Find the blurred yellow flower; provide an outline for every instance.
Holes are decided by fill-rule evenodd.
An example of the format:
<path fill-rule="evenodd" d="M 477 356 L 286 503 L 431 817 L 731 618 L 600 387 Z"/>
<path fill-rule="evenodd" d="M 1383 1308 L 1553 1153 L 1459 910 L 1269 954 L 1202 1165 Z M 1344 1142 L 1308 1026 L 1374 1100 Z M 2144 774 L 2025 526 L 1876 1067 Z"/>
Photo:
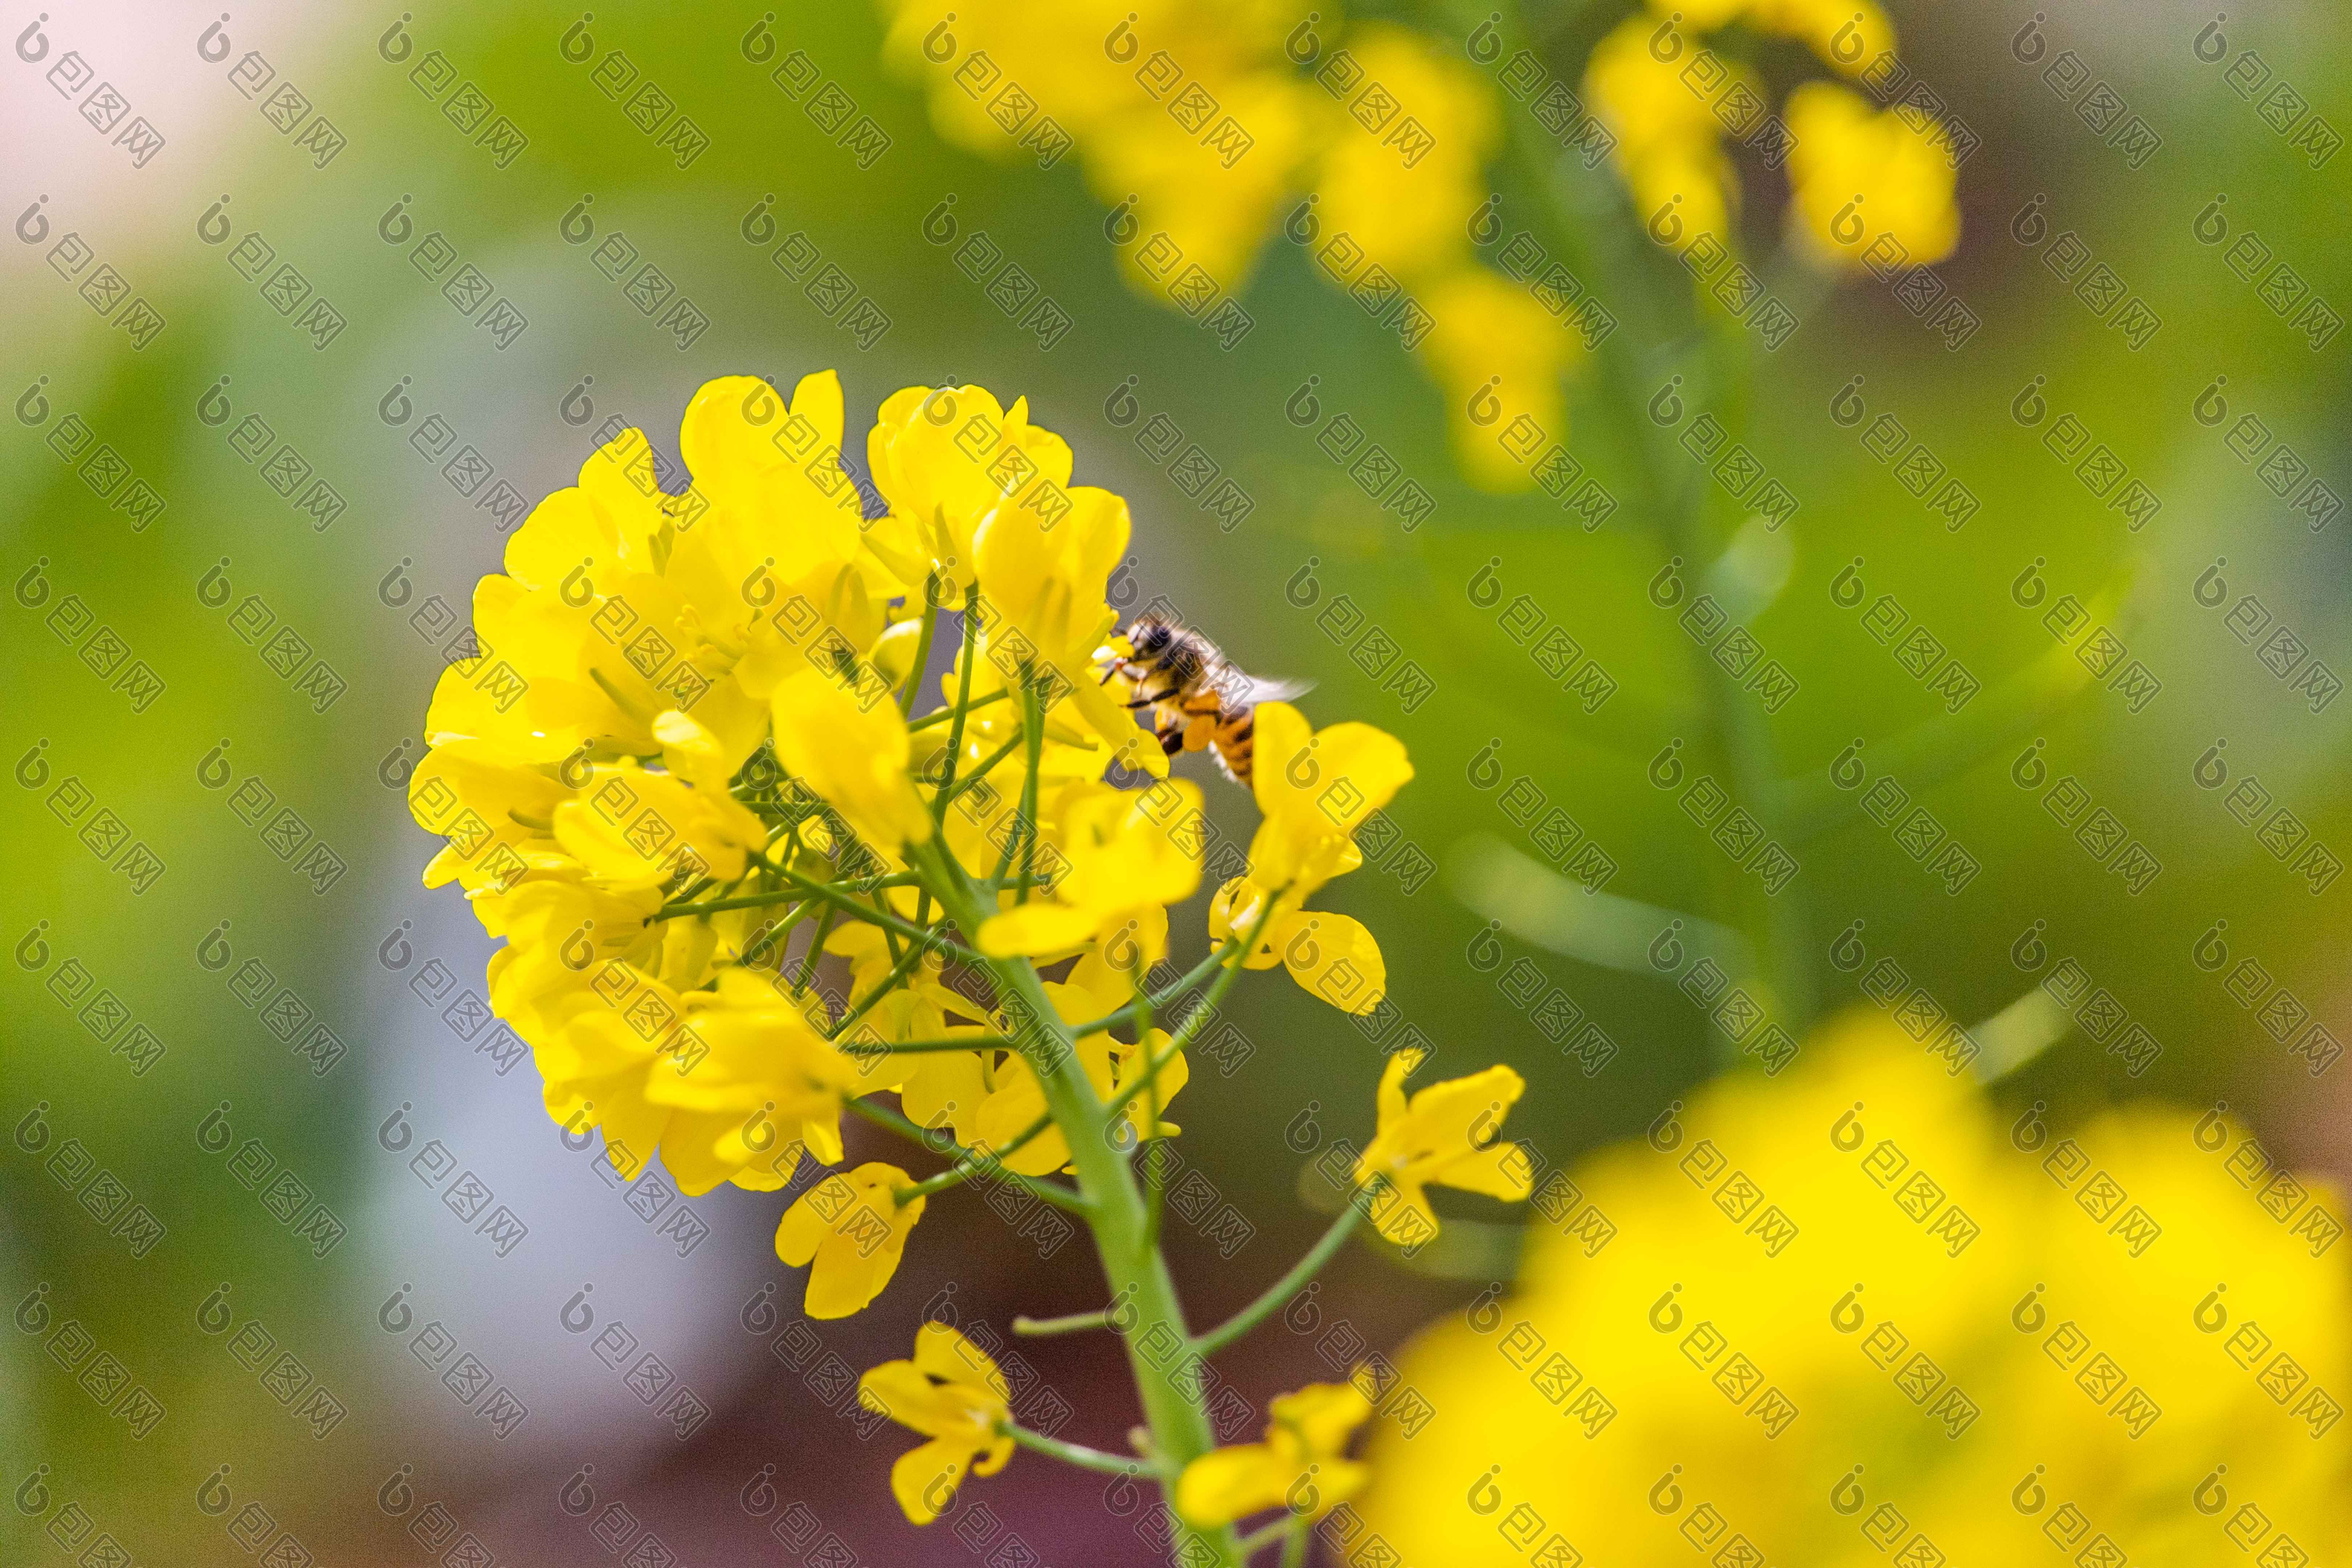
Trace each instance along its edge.
<path fill-rule="evenodd" d="M 1377 84 L 1378 97 L 1366 103 L 1362 117 L 1338 118 L 1314 178 L 1318 215 L 1324 236 L 1348 236 L 1370 260 L 1412 285 L 1455 271 L 1469 262 L 1469 221 L 1488 196 L 1482 169 L 1500 143 L 1499 110 L 1490 85 L 1437 40 L 1391 23 L 1370 21 L 1349 31 L 1344 45 L 1352 65 L 1348 79 Z"/>
<path fill-rule="evenodd" d="M 1883 276 L 1901 268 L 1930 265 L 1949 256 L 1958 242 L 1959 215 L 1954 195 L 1958 172 L 1938 144 L 1894 109 L 1875 113 L 1859 95 L 1828 83 L 1816 81 L 1799 88 L 1788 100 L 1787 120 L 1797 140 L 1789 163 L 1794 198 L 1790 208 L 1791 230 L 1811 253 L 1845 270 L 1861 269 L 1866 261 Z"/>
<path fill-rule="evenodd" d="M 1341 1457 L 1355 1431 L 1372 1415 L 1372 1404 L 1353 1382 L 1347 1384 L 1315 1384 L 1271 1400 L 1264 1442 L 1216 1448 L 1192 1461 L 1182 1471 L 1176 1491 L 1176 1509 L 1188 1521 L 1210 1529 L 1281 1504 L 1300 1519 L 1316 1519 L 1360 1492 L 1370 1473 L 1368 1466 Z"/>
<path fill-rule="evenodd" d="M 1513 1296 L 1495 1287 L 1401 1356 L 1401 1372 L 1436 1412 L 1411 1438 L 1382 1429 L 1370 1452 L 1376 1481 L 1352 1530 L 1372 1528 L 1409 1563 L 2340 1563 L 2352 1543 L 2344 1404 L 2352 1366 L 2352 1284 L 2344 1268 L 2342 1202 L 2325 1184 L 2287 1174 L 2229 1121 L 2144 1106 L 2105 1113 L 2068 1133 L 2002 1112 L 1892 1026 L 1876 1017 L 1836 1026 L 1780 1079 L 1725 1078 L 1639 1141 L 1545 1175 L 1533 1198 L 1540 1215 Z M 1571 1215 L 1591 1211 L 1611 1222 L 1567 1235 Z"/>
<path fill-rule="evenodd" d="M 1597 118 L 1618 139 L 1612 156 L 1633 193 L 1637 216 L 1670 246 L 1709 234 L 1728 243 L 1738 191 L 1730 165 L 1719 146 L 1724 129 L 1710 107 L 1710 99 L 1684 79 L 1691 47 L 1675 37 L 1667 51 L 1654 47 L 1654 36 L 1663 26 L 1638 14 L 1626 19 L 1595 46 L 1587 62 L 1585 87 Z M 1755 79 L 1744 68 L 1725 60 L 1725 89 L 1756 90 Z M 1694 28 L 1715 25 L 1704 12 L 1689 18 Z"/>
<path fill-rule="evenodd" d="M 891 1489 L 908 1519 L 919 1526 L 933 1521 L 951 1501 L 964 1474 L 994 1475 L 1009 1461 L 1014 1444 L 999 1430 L 1009 1419 L 1010 1386 L 993 1361 L 956 1330 L 933 1321 L 919 1328 L 912 1359 L 885 1363 L 864 1373 L 859 1384 L 860 1404 L 931 1439 L 900 1456 L 891 1468 Z"/>
<path fill-rule="evenodd" d="M 1896 47 L 1892 24 L 1873 0 L 1749 0 L 1747 16 L 1756 26 L 1803 41 L 1824 61 L 1849 77 L 1858 77 L 1873 62 Z M 1662 8 L 1661 0 L 1652 0 L 1653 5 Z"/>
<path fill-rule="evenodd" d="M 1475 263 L 1469 225 L 1489 195 L 1484 168 L 1502 142 L 1502 110 L 1492 83 L 1440 38 L 1383 20 L 1342 27 L 1336 7 L 1305 16 L 1257 0 L 1064 0 L 1052 4 L 965 0 L 953 14 L 913 0 L 882 0 L 892 27 L 884 53 L 929 84 L 932 118 L 943 135 L 988 156 L 1032 154 L 1047 165 L 1075 145 L 1095 193 L 1113 208 L 1106 225 L 1129 283 L 1145 295 L 1196 316 L 1239 292 L 1286 203 L 1295 203 L 1287 230 L 1330 282 L 1386 314 L 1407 344 L 1444 334 L 1423 362 L 1457 410 L 1498 377 L 1509 416 L 1527 416 L 1555 443 L 1565 437 L 1556 381 L 1569 359 L 1560 328 L 1524 287 Z M 1456 441 L 1465 472 L 1478 486 L 1506 492 L 1531 486 L 1530 451 L 1513 461 L 1473 426 L 1460 426 Z M 908 548 L 894 542 L 876 549 L 896 561 Z"/>
<path fill-rule="evenodd" d="M 1517 1144 L 1498 1137 L 1507 1110 L 1524 1093 L 1524 1079 L 1503 1065 L 1428 1086 L 1407 1098 L 1402 1084 L 1426 1057 L 1423 1049 L 1408 1047 L 1390 1057 L 1379 1086 L 1377 1131 L 1357 1161 L 1352 1177 L 1359 1188 L 1380 1183 L 1370 1200 L 1372 1223 L 1383 1237 L 1402 1246 L 1417 1246 L 1436 1235 L 1439 1225 L 1423 1190 L 1432 1184 L 1480 1193 L 1507 1201 L 1524 1200 L 1530 1194 L 1531 1159 Z"/>
<path fill-rule="evenodd" d="M 1496 490 L 1517 488 L 1530 479 L 1534 460 L 1566 434 L 1560 384 L 1565 368 L 1581 353 L 1581 339 L 1540 303 L 1527 288 L 1493 272 L 1465 268 L 1436 281 L 1423 296 L 1433 324 L 1420 349 L 1448 392 L 1448 416 L 1457 459 L 1473 480 Z"/>
<path fill-rule="evenodd" d="M 896 1272 L 908 1234 L 923 1215 L 928 1200 L 919 1195 L 898 1205 L 893 1190 L 912 1184 L 912 1178 L 902 1168 L 870 1161 L 845 1173 L 830 1173 L 786 1208 L 775 1234 L 775 1251 L 789 1267 L 812 1266 L 803 1309 L 813 1319 L 833 1319 L 850 1315 L 870 1303 Z"/>

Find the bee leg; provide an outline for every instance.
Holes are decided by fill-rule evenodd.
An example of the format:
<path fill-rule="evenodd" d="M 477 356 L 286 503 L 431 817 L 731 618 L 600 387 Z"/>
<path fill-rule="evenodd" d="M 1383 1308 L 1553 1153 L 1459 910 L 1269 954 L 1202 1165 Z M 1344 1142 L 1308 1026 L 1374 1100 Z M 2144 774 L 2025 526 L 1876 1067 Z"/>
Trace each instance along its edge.
<path fill-rule="evenodd" d="M 1184 750 L 1185 734 L 1181 728 L 1161 729 L 1157 733 L 1165 755 L 1172 758 Z"/>
<path fill-rule="evenodd" d="M 1156 706 L 1160 700 L 1153 698 L 1138 698 L 1126 702 L 1122 707 L 1130 711 L 1137 710 Z"/>

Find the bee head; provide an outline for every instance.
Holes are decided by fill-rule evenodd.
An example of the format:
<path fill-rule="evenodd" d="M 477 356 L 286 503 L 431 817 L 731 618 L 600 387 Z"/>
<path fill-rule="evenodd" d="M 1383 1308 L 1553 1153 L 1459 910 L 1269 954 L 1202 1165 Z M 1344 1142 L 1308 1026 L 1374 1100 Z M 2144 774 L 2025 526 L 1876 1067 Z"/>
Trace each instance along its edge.
<path fill-rule="evenodd" d="M 1128 637 L 1137 658 L 1150 660 L 1164 652 L 1174 640 L 1174 628 L 1167 622 L 1158 617 L 1146 616 L 1136 620 L 1129 629 Z"/>

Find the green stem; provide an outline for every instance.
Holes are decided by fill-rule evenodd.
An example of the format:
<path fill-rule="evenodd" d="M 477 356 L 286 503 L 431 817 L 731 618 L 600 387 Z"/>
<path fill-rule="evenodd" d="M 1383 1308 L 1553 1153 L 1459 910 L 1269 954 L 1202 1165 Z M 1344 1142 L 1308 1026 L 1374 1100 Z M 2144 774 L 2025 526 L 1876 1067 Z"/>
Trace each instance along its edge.
<path fill-rule="evenodd" d="M 1620 426 L 1627 451 L 1638 459 L 1633 512 L 1649 516 L 1694 576 L 1701 575 L 1721 552 L 1706 520 L 1708 472 L 1680 450 L 1672 433 L 1645 416 L 1650 389 L 1677 371 L 1685 376 L 1684 394 L 1695 401 L 1714 394 L 1724 400 L 1723 416 L 1738 423 L 1746 402 L 1735 362 L 1748 352 L 1737 323 L 1694 320 L 1689 281 L 1677 267 L 1666 283 L 1638 222 L 1623 222 L 1623 199 L 1612 198 L 1609 222 L 1578 223 L 1564 211 L 1556 173 L 1560 156 L 1525 111 L 1506 111 L 1509 153 L 1538 206 L 1546 239 L 1572 268 L 1601 278 L 1622 323 L 1595 351 L 1607 406 Z M 1787 849 L 1797 842 L 1780 808 L 1780 774 L 1769 725 L 1758 704 L 1704 648 L 1694 645 L 1693 660 L 1713 750 L 1723 759 L 1735 809 L 1743 809 Z M 1766 894 L 1760 882 L 1736 872 L 1738 882 L 1724 896 L 1740 904 L 1776 1013 L 1801 1033 L 1817 1001 L 1802 889 L 1794 879 L 1776 898 Z M 1694 362 L 1688 344 L 1696 332 L 1703 338 L 1705 353 Z M 1599 248 L 1584 243 L 1587 230 L 1604 237 Z M 1526 33 L 1514 16 L 1512 32 Z"/>
<path fill-rule="evenodd" d="M 1109 1328 L 1109 1309 L 1105 1309 L 1045 1319 L 1031 1318 L 1025 1315 L 1016 1316 L 1011 1325 L 1013 1333 L 1024 1337 L 1048 1337 Z"/>
<path fill-rule="evenodd" d="M 996 1427 L 1000 1434 L 1011 1437 L 1016 1445 L 1088 1470 L 1115 1475 L 1138 1476 L 1145 1471 L 1144 1460 L 1134 1457 L 1123 1457 L 1091 1447 L 1051 1438 L 1006 1421 Z"/>
<path fill-rule="evenodd" d="M 1068 1141 L 1080 1191 L 1090 1205 L 1087 1216 L 1111 1298 L 1133 1304 L 1135 1320 L 1123 1335 L 1161 1486 L 1172 1511 L 1176 1481 L 1184 1467 L 1216 1445 L 1203 1401 L 1182 1378 L 1189 1357 L 1166 1354 L 1170 1335 L 1179 1346 L 1190 1339 L 1174 1281 L 1162 1255 L 1148 1242 L 1143 1199 L 1128 1160 L 1102 1135 L 1109 1117 L 1078 1060 L 1074 1039 L 1051 1004 L 1033 966 L 1024 959 L 985 961 L 1003 999 L 1019 1001 L 1052 1045 L 1035 1068 L 1050 1112 Z M 957 924 L 975 930 L 982 917 L 977 892 L 939 846 L 919 849 L 932 874 L 935 891 Z M 1238 1568 L 1237 1541 L 1232 1529 L 1202 1530 L 1176 1518 L 1174 1560 L 1204 1568 Z"/>
<path fill-rule="evenodd" d="M 1280 1279 L 1224 1323 L 1193 1338 L 1193 1349 L 1202 1355 L 1213 1354 L 1242 1337 L 1285 1305 L 1339 1251 L 1370 1207 L 1370 1187 L 1353 1194 L 1339 1216 L 1307 1252 Z"/>
<path fill-rule="evenodd" d="M 971 686 L 977 643 L 979 592 L 976 584 L 969 590 L 961 615 L 958 697 L 950 719 L 950 731 L 939 788 L 932 802 L 931 814 L 935 823 L 943 821 L 946 805 L 952 794 L 967 715 L 971 710 Z"/>
<path fill-rule="evenodd" d="M 939 607 L 931 590 L 936 582 L 935 573 L 926 581 L 924 617 L 912 665 L 899 697 L 899 706 L 903 716 L 910 716 L 926 672 L 937 628 Z"/>

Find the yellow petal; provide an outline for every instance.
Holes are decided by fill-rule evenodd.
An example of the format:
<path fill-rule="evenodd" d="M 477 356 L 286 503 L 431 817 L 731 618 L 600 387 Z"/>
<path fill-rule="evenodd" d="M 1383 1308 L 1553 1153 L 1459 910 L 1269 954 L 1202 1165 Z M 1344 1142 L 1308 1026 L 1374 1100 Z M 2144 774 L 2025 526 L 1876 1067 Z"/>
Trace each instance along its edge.
<path fill-rule="evenodd" d="M 1313 911 L 1286 921 L 1290 931 L 1282 947 L 1282 961 L 1298 984 L 1351 1016 L 1368 1014 L 1377 1007 L 1385 995 L 1385 967 L 1380 950 L 1369 929 L 1352 918 L 1326 911 Z"/>
<path fill-rule="evenodd" d="M 1176 1492 L 1176 1510 L 1187 1521 L 1200 1528 L 1215 1529 L 1279 1502 L 1298 1473 L 1289 1468 L 1268 1445 L 1257 1444 L 1218 1448 L 1190 1462 L 1180 1477 Z"/>
<path fill-rule="evenodd" d="M 892 1467 L 890 1479 L 891 1491 L 909 1521 L 919 1526 L 932 1522 L 950 1503 L 971 1458 L 971 1451 L 946 1439 L 934 1439 L 901 1455 Z"/>
<path fill-rule="evenodd" d="M 1009 1384 L 992 1359 L 959 1331 L 945 1323 L 927 1321 L 917 1331 L 913 1363 L 928 1374 L 946 1382 L 983 1384 L 1002 1399 L 1010 1399 Z"/>
<path fill-rule="evenodd" d="M 985 921 L 978 935 L 976 943 L 982 953 L 993 957 L 1061 952 L 1075 948 L 1092 938 L 1097 928 L 1098 917 L 1087 910 L 1040 900 L 1013 908 Z"/>

